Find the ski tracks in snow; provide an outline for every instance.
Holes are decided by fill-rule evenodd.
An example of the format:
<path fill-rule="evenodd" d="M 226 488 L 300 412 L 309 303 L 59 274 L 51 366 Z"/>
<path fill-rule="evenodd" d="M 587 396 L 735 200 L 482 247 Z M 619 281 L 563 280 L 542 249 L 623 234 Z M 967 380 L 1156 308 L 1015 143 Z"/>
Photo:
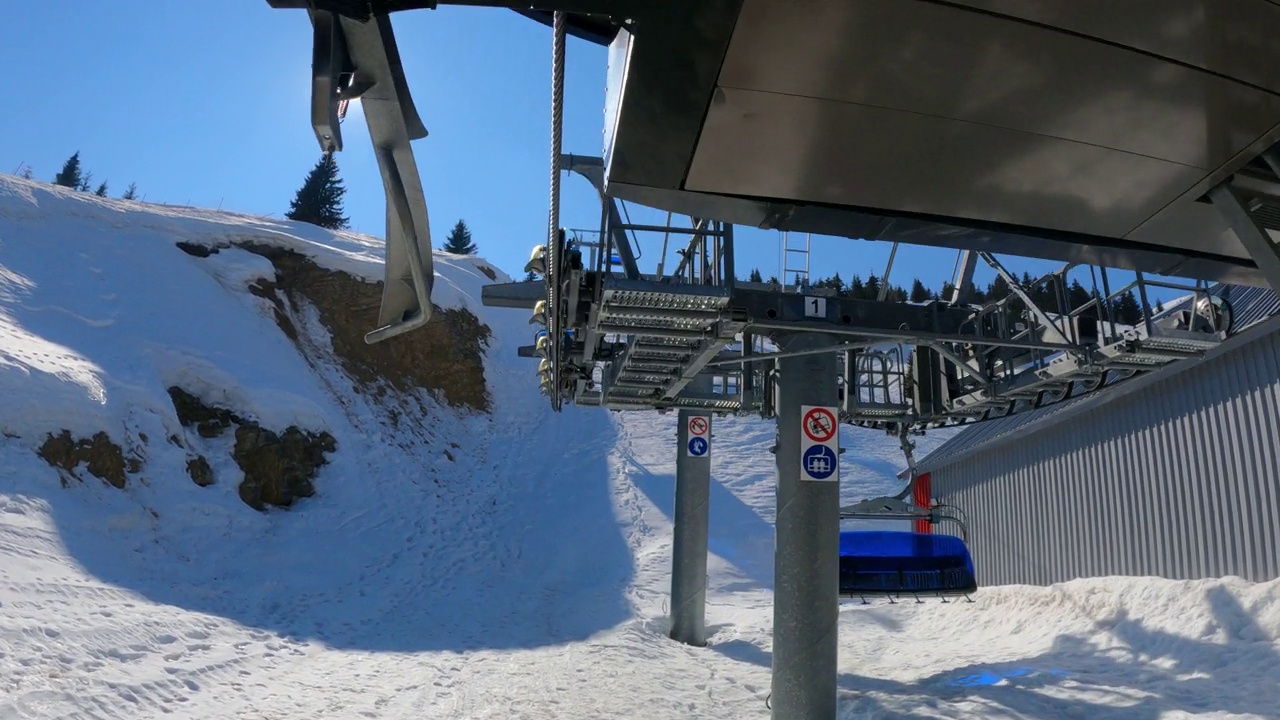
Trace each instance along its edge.
<path fill-rule="evenodd" d="M 208 708 L 251 707 L 276 683 L 263 681 L 273 676 L 274 665 L 305 654 L 303 645 L 220 619 L 153 603 L 133 593 L 106 585 L 40 559 L 40 583 L 15 582 L 0 570 L 0 667 L 5 669 L 0 684 L 0 718 L 90 718 L 101 719 L 157 717 L 187 708 L 191 717 L 213 717 Z M 0 537 L 12 538 L 10 527 L 0 524 Z"/>

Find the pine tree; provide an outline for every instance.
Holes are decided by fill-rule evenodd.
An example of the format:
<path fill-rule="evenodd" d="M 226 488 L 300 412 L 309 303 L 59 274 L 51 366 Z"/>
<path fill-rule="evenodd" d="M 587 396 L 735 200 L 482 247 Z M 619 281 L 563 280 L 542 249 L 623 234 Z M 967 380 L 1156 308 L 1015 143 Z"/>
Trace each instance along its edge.
<path fill-rule="evenodd" d="M 753 268 L 749 276 L 748 281 L 755 283 L 762 283 L 763 281 L 762 276 L 758 268 Z"/>
<path fill-rule="evenodd" d="M 860 276 L 855 274 L 850 281 L 847 296 L 853 299 L 865 299 L 866 290 L 865 285 Z"/>
<path fill-rule="evenodd" d="M 1113 302 L 1116 321 L 1123 324 L 1135 325 L 1142 321 L 1143 315 L 1142 310 L 1132 290 L 1128 290 Z"/>
<path fill-rule="evenodd" d="M 92 172 L 86 172 L 82 177 L 78 186 L 77 189 L 83 192 L 88 192 L 91 186 L 92 176 Z"/>
<path fill-rule="evenodd" d="M 108 184 L 105 180 L 99 184 L 94 193 L 98 197 L 107 197 L 107 190 Z"/>
<path fill-rule="evenodd" d="M 909 295 L 910 302 L 924 302 L 930 300 L 931 294 L 929 290 L 918 277 L 913 280 L 911 289 Z"/>
<path fill-rule="evenodd" d="M 297 192 L 286 215 L 287 219 L 305 222 L 330 229 L 346 229 L 349 225 L 349 219 L 343 215 L 342 199 L 346 191 L 339 177 L 336 162 L 331 154 L 326 153 L 308 174 L 303 185 Z"/>
<path fill-rule="evenodd" d="M 134 200 L 137 198 L 137 194 L 136 183 L 131 182 L 125 192 L 121 197 L 126 200 Z"/>
<path fill-rule="evenodd" d="M 997 275 L 987 288 L 986 297 L 991 300 L 999 300 L 1007 297 L 1010 293 L 1010 288 L 1008 283 L 1002 275 Z"/>
<path fill-rule="evenodd" d="M 55 176 L 54 183 L 61 186 L 73 188 L 79 188 L 82 181 L 81 169 L 79 151 L 76 151 L 64 164 L 63 169 Z"/>
<path fill-rule="evenodd" d="M 470 230 L 461 218 L 454 226 L 441 249 L 446 252 L 461 255 L 474 255 L 477 251 L 477 246 L 472 242 Z"/>
<path fill-rule="evenodd" d="M 528 270 L 523 278 L 523 281 L 528 282 L 538 280 L 537 275 L 533 270 Z"/>
<path fill-rule="evenodd" d="M 1071 311 L 1079 308 L 1092 299 L 1091 293 L 1080 283 L 1078 279 L 1073 279 L 1068 288 L 1068 297 L 1071 307 Z"/>
<path fill-rule="evenodd" d="M 836 291 L 837 295 L 843 292 L 845 286 L 843 281 L 838 272 L 836 272 L 827 282 L 827 286 Z"/>
<path fill-rule="evenodd" d="M 881 286 L 881 280 L 873 273 L 868 276 L 864 286 L 865 299 L 875 300 L 878 299 Z"/>
<path fill-rule="evenodd" d="M 1161 300 L 1157 298 L 1155 308 L 1155 313 L 1159 314 L 1164 312 L 1165 308 Z"/>
<path fill-rule="evenodd" d="M 1056 308 L 1056 303 L 1053 298 L 1053 293 L 1050 289 L 1049 285 L 1045 283 L 1038 283 L 1031 277 L 1029 273 L 1024 271 L 1019 281 L 1019 283 L 1035 305 L 1051 312 Z"/>

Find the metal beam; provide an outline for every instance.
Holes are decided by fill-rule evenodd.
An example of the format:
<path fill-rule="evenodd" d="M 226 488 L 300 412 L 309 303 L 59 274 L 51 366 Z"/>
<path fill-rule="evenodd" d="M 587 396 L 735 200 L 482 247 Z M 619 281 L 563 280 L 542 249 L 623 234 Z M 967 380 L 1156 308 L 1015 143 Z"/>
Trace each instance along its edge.
<path fill-rule="evenodd" d="M 832 353 L 785 357 L 779 360 L 777 423 L 777 493 L 772 696 L 772 717 L 776 720 L 831 720 L 837 716 L 837 634 L 839 583 L 839 493 L 838 470 L 833 482 L 801 480 L 801 405 L 838 406 L 837 359 Z M 833 337 L 802 333 L 783 340 L 784 353 L 834 345 Z"/>
<path fill-rule="evenodd" d="M 776 352 L 757 354 L 745 354 L 741 356 L 719 359 L 706 363 L 706 368 L 755 362 L 771 361 L 784 357 L 795 357 L 814 354 L 830 353 L 872 347 L 883 344 L 882 340 L 850 343 L 843 343 L 827 347 L 813 348 L 791 352 Z"/>
<path fill-rule="evenodd" d="M 894 242 L 892 246 L 883 277 L 881 279 L 881 286 L 878 294 L 877 301 L 883 301 L 886 299 L 890 286 L 890 278 L 896 254 L 900 243 Z"/>
<path fill-rule="evenodd" d="M 1272 289 L 1280 293 L 1280 250 L 1271 240 L 1267 232 L 1249 212 L 1245 203 L 1236 190 L 1225 182 L 1209 191 L 1210 198 L 1234 231 L 1241 243 L 1245 247 Z"/>
<path fill-rule="evenodd" d="M 539 300 L 545 299 L 546 295 L 545 283 L 541 280 L 492 284 L 483 286 L 481 290 L 482 298 L 482 304 L 487 307 L 500 307 L 509 308 L 532 309 Z"/>
<path fill-rule="evenodd" d="M 725 346 L 730 340 L 724 339 L 709 339 L 700 345 L 683 365 L 678 376 L 665 390 L 663 394 L 663 399 L 670 399 L 681 393 L 702 371 L 710 359 L 715 357 Z"/>
<path fill-rule="evenodd" d="M 712 413 L 702 410 L 681 409 L 678 413 L 676 478 L 673 539 L 673 563 L 671 593 L 671 638 L 683 643 L 700 647 L 706 644 L 705 618 L 710 486 L 710 448 Z M 705 453 L 698 457 L 689 450 L 692 437 L 703 437 L 707 443 Z M 706 433 L 690 437 L 690 420 L 699 417 L 705 423 Z"/>
<path fill-rule="evenodd" d="M 956 275 L 953 279 L 953 287 L 949 297 L 943 299 L 950 304 L 957 305 L 966 303 L 972 290 L 972 280 L 976 269 L 977 257 L 976 252 L 969 250 L 963 250 L 960 256 Z"/>
<path fill-rule="evenodd" d="M 764 330 L 795 332 L 825 333 L 870 338 L 890 339 L 908 342 L 919 341 L 970 343 L 983 346 L 1034 349 L 1053 351 L 1073 352 L 1081 350 L 1076 346 L 1031 341 L 1009 340 L 991 337 L 908 329 L 890 329 L 875 327 L 847 326 L 818 322 L 752 321 L 747 327 L 753 331 Z"/>
<path fill-rule="evenodd" d="M 604 185 L 604 164 L 602 158 L 569 154 L 560 154 L 561 169 L 576 173 L 587 179 L 599 195 L 605 212 L 608 216 L 609 241 L 617 249 L 625 277 L 638 280 L 640 273 L 634 248 L 631 247 L 630 241 L 623 226 L 623 219 L 615 199 L 606 195 Z M 611 262 L 610 258 L 604 257 L 604 267 L 609 267 Z M 606 252 L 606 248 L 602 247 L 601 252 Z"/>
<path fill-rule="evenodd" d="M 991 379 L 979 369 L 975 368 L 962 359 L 941 343 L 932 342 L 926 344 L 936 352 L 959 369 L 972 377 L 979 382 L 986 384 L 991 383 Z"/>
<path fill-rule="evenodd" d="M 1064 344 L 1070 344 L 1070 341 L 1062 331 L 1035 302 L 1021 286 L 1019 280 L 1005 269 L 1002 264 L 989 253 L 981 251 L 981 256 L 1006 282 L 1012 292 L 1020 298 L 1028 310 L 1039 321 L 1046 331 L 1046 335 Z"/>

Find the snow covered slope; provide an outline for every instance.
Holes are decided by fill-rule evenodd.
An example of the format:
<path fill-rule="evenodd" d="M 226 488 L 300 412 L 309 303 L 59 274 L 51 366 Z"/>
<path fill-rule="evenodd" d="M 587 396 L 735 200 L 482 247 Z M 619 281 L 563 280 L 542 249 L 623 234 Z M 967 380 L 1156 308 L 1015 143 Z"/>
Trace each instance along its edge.
<path fill-rule="evenodd" d="M 270 219 L 107 200 L 0 175 L 0 616 L 0 718 L 766 718 L 769 686 L 773 507 L 771 424 L 751 419 L 716 419 L 708 648 L 687 648 L 665 638 L 673 491 L 675 417 L 572 409 L 553 415 L 537 393 L 532 362 L 514 354 L 532 335 L 525 311 L 482 308 L 478 294 L 490 271 L 482 260 L 437 254 L 436 303 L 477 316 L 488 332 L 468 335 L 461 314 L 422 341 L 474 343 L 484 358 L 482 395 L 438 342 L 396 358 L 352 359 L 342 343 L 350 318 L 375 317 L 371 307 L 342 316 L 331 300 L 356 294 L 342 274 L 293 275 L 301 263 L 366 278 L 381 277 L 379 241 Z M 1280 699 L 1280 584 L 1100 578 L 1049 588 L 984 588 L 972 603 L 843 605 L 840 682 L 843 718 L 1277 717 Z M 315 494 L 260 513 L 241 501 L 238 435 L 182 421 L 169 389 L 175 386 L 270 432 L 330 433 L 335 443 L 312 478 Z M 902 460 L 893 437 L 846 429 L 843 496 L 850 501 L 892 489 Z M 88 472 L 53 469 L 36 451 L 62 429 L 78 440 L 101 433 L 125 463 L 120 489 Z M 193 483 L 188 464 L 206 457 L 213 484 Z M 299 276 L 320 283 L 324 293 L 295 292 Z M 416 376 L 439 382 L 432 390 L 404 384 Z"/>

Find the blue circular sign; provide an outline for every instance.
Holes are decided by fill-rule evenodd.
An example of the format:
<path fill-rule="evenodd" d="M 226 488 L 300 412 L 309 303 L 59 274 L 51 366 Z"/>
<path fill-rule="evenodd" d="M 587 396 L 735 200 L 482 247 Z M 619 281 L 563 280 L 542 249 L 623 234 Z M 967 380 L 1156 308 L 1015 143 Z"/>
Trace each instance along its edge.
<path fill-rule="evenodd" d="M 811 479 L 824 480 L 832 476 L 838 468 L 838 462 L 836 454 L 831 448 L 825 445 L 814 445 L 804 452 L 802 458 L 802 469 Z"/>
<path fill-rule="evenodd" d="M 701 437 L 694 437 L 689 440 L 688 447 L 690 455 L 700 457 L 706 454 L 708 450 L 708 443 L 706 439 Z"/>

